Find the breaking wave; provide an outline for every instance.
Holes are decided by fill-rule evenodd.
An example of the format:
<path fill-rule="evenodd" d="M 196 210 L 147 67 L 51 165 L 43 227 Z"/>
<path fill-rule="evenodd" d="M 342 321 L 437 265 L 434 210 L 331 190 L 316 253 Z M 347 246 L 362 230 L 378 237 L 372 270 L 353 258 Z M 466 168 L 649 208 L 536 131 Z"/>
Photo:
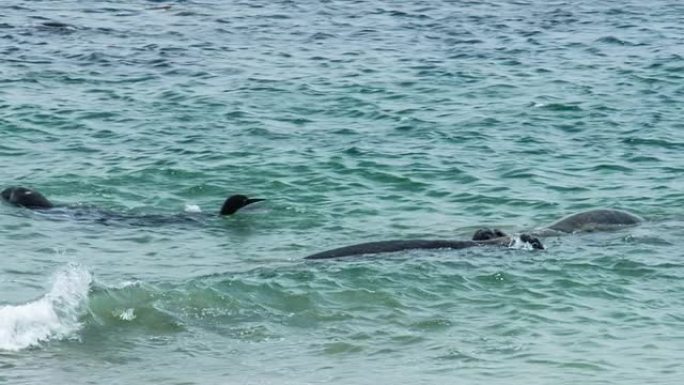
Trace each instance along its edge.
<path fill-rule="evenodd" d="M 0 350 L 15 351 L 39 345 L 50 340 L 58 340 L 73 337 L 80 327 L 79 317 L 87 310 L 88 294 L 92 280 L 92 275 L 83 267 L 75 264 L 66 266 L 55 273 L 52 286 L 46 294 L 37 300 L 21 305 L 5 305 L 0 307 Z"/>

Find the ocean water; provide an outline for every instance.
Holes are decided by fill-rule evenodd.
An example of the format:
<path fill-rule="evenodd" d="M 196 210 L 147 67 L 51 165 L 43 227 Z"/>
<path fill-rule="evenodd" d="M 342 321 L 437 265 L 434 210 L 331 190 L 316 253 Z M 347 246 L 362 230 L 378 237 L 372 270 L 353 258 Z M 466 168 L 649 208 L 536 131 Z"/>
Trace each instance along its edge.
<path fill-rule="evenodd" d="M 173 215 L 201 210 L 206 219 L 175 223 L 103 223 L 0 205 L 0 384 L 682 384 L 684 346 L 684 7 L 679 1 L 550 1 L 532 0 L 470 1 L 273 1 L 7 0 L 0 3 L 0 186 L 23 185 L 37 189 L 57 203 L 131 214 Z M 646 219 L 642 225 L 613 231 L 545 238 L 546 251 L 506 248 L 416 251 L 331 261 L 304 261 L 303 256 L 339 246 L 384 239 L 467 239 L 483 225 L 514 233 L 537 228 L 576 211 L 605 207 L 628 210 Z M 237 193 L 268 199 L 227 218 L 212 217 L 226 196 Z"/>

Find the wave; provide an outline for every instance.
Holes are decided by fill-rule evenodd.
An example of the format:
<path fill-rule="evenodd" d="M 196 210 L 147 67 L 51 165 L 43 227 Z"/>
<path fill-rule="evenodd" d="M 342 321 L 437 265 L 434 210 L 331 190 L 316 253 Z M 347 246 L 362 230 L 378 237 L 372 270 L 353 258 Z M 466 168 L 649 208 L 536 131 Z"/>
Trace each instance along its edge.
<path fill-rule="evenodd" d="M 87 310 L 88 294 L 92 280 L 92 276 L 86 269 L 79 265 L 69 265 L 55 273 L 52 286 L 46 295 L 36 300 L 22 305 L 7 305 L 0 307 L 0 350 L 15 351 L 39 345 L 50 340 L 58 340 L 74 337 L 81 326 L 79 318 Z"/>
<path fill-rule="evenodd" d="M 24 304 L 14 305 L 0 305 L 0 351 L 17 351 L 44 346 L 48 342 L 67 340 L 81 340 L 86 343 L 107 338 L 114 329 L 118 333 L 135 332 L 140 329 L 157 334 L 171 333 L 184 330 L 183 322 L 179 318 L 186 306 L 192 307 L 194 292 L 186 294 L 184 287 L 161 288 L 141 282 L 126 282 L 118 284 L 106 285 L 96 281 L 87 269 L 77 264 L 70 264 L 55 272 L 50 289 L 42 297 Z"/>
<path fill-rule="evenodd" d="M 107 331 L 116 328 L 119 333 L 125 333 L 125 330 L 133 331 L 137 329 L 143 329 L 149 332 L 160 334 L 184 330 L 183 323 L 178 317 L 179 308 L 173 305 L 185 298 L 176 292 L 184 293 L 182 286 L 161 288 L 144 282 L 129 282 L 118 285 L 102 285 L 99 281 L 91 292 L 88 304 L 88 315 L 83 318 L 85 335 L 90 336 L 99 335 L 102 339 L 102 333 L 107 334 Z"/>

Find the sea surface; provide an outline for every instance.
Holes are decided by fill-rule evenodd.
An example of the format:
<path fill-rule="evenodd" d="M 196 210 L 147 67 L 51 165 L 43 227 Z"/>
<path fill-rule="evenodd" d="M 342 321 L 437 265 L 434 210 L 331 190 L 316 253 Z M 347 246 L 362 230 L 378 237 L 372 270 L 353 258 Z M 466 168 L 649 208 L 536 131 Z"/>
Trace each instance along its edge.
<path fill-rule="evenodd" d="M 69 209 L 49 214 L 0 204 L 0 384 L 294 384 L 682 384 L 684 366 L 684 2 L 672 0 L 488 0 L 478 1 L 228 0 L 182 1 L 2 0 L 0 10 L 0 187 L 19 185 L 35 188 L 60 205 L 131 215 L 195 215 L 199 220 L 157 223 L 102 221 L 70 215 Z M 392 239 L 468 239 L 480 226 L 496 227 L 513 234 L 542 227 L 566 215 L 593 208 L 623 208 L 644 218 L 642 225 L 610 231 L 543 238 L 546 251 L 513 248 L 413 251 L 338 260 L 306 261 L 305 255 L 355 243 Z M 266 199 L 224 219 L 215 215 L 226 196 L 238 193 Z"/>

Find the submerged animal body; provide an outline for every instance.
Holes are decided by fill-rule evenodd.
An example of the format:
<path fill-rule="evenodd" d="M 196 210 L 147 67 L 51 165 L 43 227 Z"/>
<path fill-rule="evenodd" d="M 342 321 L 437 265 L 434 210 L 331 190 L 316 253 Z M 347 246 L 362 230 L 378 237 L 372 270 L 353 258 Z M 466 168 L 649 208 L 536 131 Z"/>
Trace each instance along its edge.
<path fill-rule="evenodd" d="M 462 249 L 480 246 L 509 246 L 514 242 L 514 238 L 504 235 L 495 237 L 469 240 L 424 240 L 420 239 L 414 240 L 393 240 L 363 243 L 339 248 L 326 251 L 307 256 L 305 259 L 328 259 L 373 254 L 387 253 L 411 250 L 450 249 Z M 523 234 L 520 238 L 523 242 L 529 243 L 534 249 L 544 249 L 543 245 L 535 238 Z"/>
<path fill-rule="evenodd" d="M 360 255 L 386 253 L 417 249 L 460 249 L 468 247 L 477 246 L 476 242 L 470 241 L 425 240 L 391 240 L 387 241 L 383 241 L 363 243 L 329 250 L 307 256 L 305 259 L 329 259 Z"/>
<path fill-rule="evenodd" d="M 68 207 L 55 205 L 46 198 L 40 192 L 24 187 L 9 187 L 2 191 L 0 195 L 4 201 L 13 205 L 51 214 L 54 214 L 55 218 L 71 218 L 79 220 L 90 220 L 101 223 L 124 223 L 136 225 L 143 225 L 147 224 L 154 225 L 167 223 L 190 222 L 197 222 L 199 218 L 195 215 L 175 215 L 143 214 L 139 215 L 120 213 L 84 206 Z M 224 202 L 219 212 L 221 216 L 231 215 L 246 206 L 265 199 L 250 198 L 240 194 L 228 197 Z"/>
<path fill-rule="evenodd" d="M 444 240 L 394 240 L 365 243 L 328 250 L 305 257 L 305 259 L 327 259 L 372 254 L 386 253 L 417 249 L 462 249 L 471 247 L 492 245 L 497 246 L 509 246 L 514 243 L 515 239 L 500 230 L 484 228 L 477 231 L 471 240 L 456 241 Z M 624 211 L 609 209 L 598 209 L 579 213 L 568 216 L 539 231 L 529 234 L 520 234 L 520 241 L 528 244 L 534 249 L 545 249 L 537 237 L 588 231 L 608 230 L 638 224 L 643 220 L 635 215 Z"/>
<path fill-rule="evenodd" d="M 627 226 L 633 226 L 642 222 L 641 218 L 633 214 L 624 211 L 612 209 L 597 209 L 578 213 L 565 217 L 547 227 L 548 230 L 564 233 L 570 233 L 611 230 Z"/>

